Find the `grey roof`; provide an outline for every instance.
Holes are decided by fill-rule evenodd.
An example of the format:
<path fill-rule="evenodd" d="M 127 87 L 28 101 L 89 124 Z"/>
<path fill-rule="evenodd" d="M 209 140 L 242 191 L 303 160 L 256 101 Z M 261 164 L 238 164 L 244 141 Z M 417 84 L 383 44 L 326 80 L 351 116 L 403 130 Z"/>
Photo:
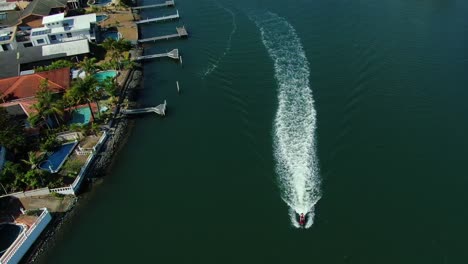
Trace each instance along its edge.
<path fill-rule="evenodd" d="M 21 15 L 22 19 L 23 18 L 32 14 L 38 15 L 41 16 L 45 16 L 49 15 L 51 9 L 53 8 L 62 7 L 66 7 L 67 5 L 68 0 L 35 0 L 29 4 L 23 11 Z"/>
<path fill-rule="evenodd" d="M 20 19 L 21 11 L 12 11 L 8 12 L 5 12 L 0 19 L 0 26 L 14 26 L 20 23 Z"/>
<path fill-rule="evenodd" d="M 89 53 L 89 44 L 88 41 L 80 40 L 76 41 L 54 44 L 52 45 L 36 46 L 25 48 L 20 44 L 16 50 L 0 52 L 0 73 L 0 78 L 6 78 L 20 75 L 19 74 L 20 65 L 30 63 L 53 59 L 62 58 L 82 54 Z M 88 46 L 83 48 L 76 47 L 77 44 L 82 45 L 86 42 Z M 73 47 L 76 52 L 75 54 L 70 53 L 69 47 Z M 50 55 L 43 56 L 44 51 Z M 16 58 L 19 51 L 19 59 Z M 54 52 L 50 53 L 52 49 Z"/>
<path fill-rule="evenodd" d="M 20 24 L 22 19 L 30 15 L 46 16 L 49 15 L 52 8 L 66 7 L 68 0 L 33 0 L 23 11 L 16 11 L 6 12 L 6 19 L 0 21 L 0 26 L 12 26 Z"/>
<path fill-rule="evenodd" d="M 14 104 L 16 105 L 11 105 L 3 108 L 6 110 L 9 115 L 16 116 L 25 116 L 26 114 L 20 104 Z"/>

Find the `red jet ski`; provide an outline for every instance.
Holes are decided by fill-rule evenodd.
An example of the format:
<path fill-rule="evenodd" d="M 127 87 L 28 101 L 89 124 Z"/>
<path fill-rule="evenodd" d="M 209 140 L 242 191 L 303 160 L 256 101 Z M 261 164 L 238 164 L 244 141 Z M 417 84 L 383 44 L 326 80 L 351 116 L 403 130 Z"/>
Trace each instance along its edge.
<path fill-rule="evenodd" d="M 302 227 L 304 227 L 306 223 L 305 215 L 302 213 L 301 212 L 299 219 L 299 225 Z"/>

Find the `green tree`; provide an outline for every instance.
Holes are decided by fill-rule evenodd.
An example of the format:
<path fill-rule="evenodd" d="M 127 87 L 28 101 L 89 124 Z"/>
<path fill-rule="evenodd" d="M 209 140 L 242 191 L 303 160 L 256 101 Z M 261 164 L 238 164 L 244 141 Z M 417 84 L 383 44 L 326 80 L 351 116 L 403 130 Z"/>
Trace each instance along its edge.
<path fill-rule="evenodd" d="M 96 58 L 91 58 L 85 57 L 82 61 L 78 63 L 78 67 L 80 67 L 82 71 L 84 71 L 86 75 L 91 75 L 95 73 L 99 70 L 99 68 L 96 64 L 97 60 Z"/>
<path fill-rule="evenodd" d="M 10 191 L 15 191 L 22 187 L 21 186 L 21 181 L 19 180 L 23 172 L 21 167 L 20 164 L 14 163 L 10 161 L 6 161 L 3 169 L 0 173 L 0 181 L 5 188 Z"/>
<path fill-rule="evenodd" d="M 63 117 L 64 113 L 64 109 L 63 102 L 57 99 L 49 88 L 47 79 L 41 81 L 39 90 L 36 95 L 38 102 L 32 106 L 38 113 L 30 117 L 30 121 L 33 126 L 36 125 L 39 120 L 44 120 L 47 126 L 50 127 L 47 121 L 50 116 L 54 117 L 58 125 L 60 124 L 59 117 Z"/>
<path fill-rule="evenodd" d="M 108 51 L 110 51 L 116 49 L 117 43 L 117 41 L 115 39 L 111 38 L 106 38 L 102 43 L 101 45 Z"/>
<path fill-rule="evenodd" d="M 35 155 L 37 154 L 33 151 L 29 151 L 28 154 L 28 158 L 27 160 L 23 159 L 21 161 L 27 165 L 29 165 L 31 169 L 36 169 L 40 161 L 42 161 L 43 157 L 43 154 L 39 155 Z"/>
<path fill-rule="evenodd" d="M 94 120 L 95 118 L 91 105 L 91 102 L 95 101 L 98 107 L 98 112 L 100 111 L 98 101 L 100 98 L 100 93 L 97 88 L 98 86 L 98 81 L 94 76 L 90 75 L 83 79 L 79 78 L 73 83 L 71 89 L 67 89 L 66 96 L 68 98 L 72 98 L 76 104 L 87 103 L 91 113 Z"/>
<path fill-rule="evenodd" d="M 10 116 L 4 108 L 0 107 L 0 145 L 17 153 L 20 149 L 24 147 L 26 143 L 26 138 L 22 122 L 16 119 L 12 116 Z"/>
<path fill-rule="evenodd" d="M 100 88 L 101 87 L 111 96 L 116 96 L 118 88 L 118 86 L 114 78 L 110 77 L 105 78 L 100 84 Z"/>
<path fill-rule="evenodd" d="M 46 66 L 42 66 L 35 68 L 36 73 L 37 72 L 48 71 L 56 69 L 67 68 L 65 67 L 72 68 L 74 65 L 74 63 L 68 60 L 57 60 L 59 61 L 52 62 L 50 65 Z"/>

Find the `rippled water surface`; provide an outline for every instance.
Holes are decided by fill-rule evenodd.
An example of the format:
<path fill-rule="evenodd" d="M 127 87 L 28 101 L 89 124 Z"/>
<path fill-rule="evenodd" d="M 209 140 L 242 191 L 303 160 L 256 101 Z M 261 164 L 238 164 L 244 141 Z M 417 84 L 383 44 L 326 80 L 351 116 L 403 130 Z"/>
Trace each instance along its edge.
<path fill-rule="evenodd" d="M 468 234 L 468 170 L 468 122 L 468 88 L 468 2 L 459 0 L 404 1 L 400 0 L 364 1 L 329 0 L 265 1 L 202 0 L 197 1 L 177 0 L 176 4 L 181 16 L 180 22 L 142 25 L 141 36 L 150 37 L 175 32 L 176 25 L 185 25 L 189 31 L 190 39 L 161 42 L 149 48 L 148 53 L 179 49 L 183 58 L 183 66 L 168 60 L 154 60 L 145 65 L 144 90 L 140 93 L 141 103 L 149 106 L 168 101 L 168 117 L 162 118 L 150 115 L 138 118 L 127 143 L 110 173 L 61 231 L 55 244 L 41 259 L 41 263 L 340 263 L 392 264 L 467 263 L 466 238 Z M 297 211 L 312 211 L 313 224 L 307 229 L 296 228 Z M 173 13 L 171 9 L 143 10 L 143 16 L 150 17 Z M 180 83 L 181 95 L 176 94 L 176 80 Z"/>

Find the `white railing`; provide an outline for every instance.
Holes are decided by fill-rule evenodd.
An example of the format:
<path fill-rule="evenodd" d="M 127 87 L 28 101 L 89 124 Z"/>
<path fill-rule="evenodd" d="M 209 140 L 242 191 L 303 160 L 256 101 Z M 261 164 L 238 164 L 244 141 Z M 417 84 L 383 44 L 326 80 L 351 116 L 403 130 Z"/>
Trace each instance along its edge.
<path fill-rule="evenodd" d="M 48 212 L 47 208 L 41 208 L 42 212 L 35 222 L 26 230 L 22 232 L 19 236 L 8 249 L 0 258 L 0 264 L 8 264 L 13 257 L 15 259 L 10 263 L 17 263 L 23 256 L 34 242 L 45 227 L 49 223 L 51 219 L 50 213 Z M 41 230 L 39 230 L 33 234 L 33 233 L 40 224 L 41 226 Z M 44 224 L 46 225 L 41 225 L 44 219 L 48 222 Z M 14 255 L 18 253 L 18 255 Z"/>
<path fill-rule="evenodd" d="M 68 187 L 62 187 L 58 188 L 50 189 L 50 192 L 55 193 L 63 194 L 66 195 L 70 194 L 74 195 L 75 194 L 72 187 L 70 186 Z"/>
<path fill-rule="evenodd" d="M 107 140 L 108 136 L 107 132 L 104 132 L 100 138 L 98 142 L 93 148 L 93 152 L 88 157 L 85 163 L 82 167 L 78 175 L 75 180 L 71 185 L 63 187 L 51 189 L 47 187 L 42 188 L 24 192 L 20 192 L 12 193 L 0 196 L 0 198 L 8 196 L 13 196 L 19 198 L 47 195 L 51 193 L 57 193 L 67 195 L 71 194 L 75 195 L 81 184 L 84 178 L 85 174 L 87 170 L 99 151 L 106 140 Z"/>
<path fill-rule="evenodd" d="M 107 141 L 108 136 L 107 132 L 104 132 L 97 144 L 93 147 L 94 151 L 88 158 L 85 163 L 83 167 L 81 168 L 80 172 L 75 180 L 72 184 L 71 187 L 72 187 L 75 194 L 78 190 L 84 178 L 86 172 L 92 162 L 96 156 L 97 153 L 100 149 L 105 141 L 106 139 Z"/>
<path fill-rule="evenodd" d="M 75 153 L 78 155 L 82 156 L 89 155 L 93 153 L 93 150 L 81 149 L 82 150 L 78 149 L 75 149 Z"/>

